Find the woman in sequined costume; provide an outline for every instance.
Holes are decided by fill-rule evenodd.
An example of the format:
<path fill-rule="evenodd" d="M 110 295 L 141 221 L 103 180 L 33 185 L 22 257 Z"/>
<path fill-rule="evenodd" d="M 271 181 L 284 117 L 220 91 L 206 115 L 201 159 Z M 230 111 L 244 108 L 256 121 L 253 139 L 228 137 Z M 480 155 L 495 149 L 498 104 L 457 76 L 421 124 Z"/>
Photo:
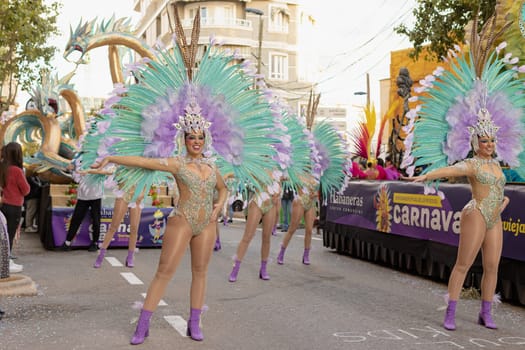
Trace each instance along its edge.
<path fill-rule="evenodd" d="M 481 248 L 483 272 L 481 284 L 482 312 L 480 312 L 478 322 L 492 329 L 498 328 L 491 317 L 490 308 L 496 288 L 498 267 L 502 251 L 503 235 L 501 218 L 500 214 L 509 203 L 509 198 L 504 195 L 505 178 L 498 161 L 494 158 L 495 144 L 495 135 L 482 131 L 473 140 L 474 156 L 451 166 L 438 169 L 423 175 L 412 177 L 412 181 L 419 182 L 431 181 L 441 178 L 466 176 L 471 186 L 472 198 L 462 210 L 460 221 L 460 234 L 457 258 L 448 282 L 448 293 L 449 297 L 448 306 L 443 325 L 445 329 L 452 330 L 456 329 L 455 320 L 455 309 L 467 274 Z"/>
<path fill-rule="evenodd" d="M 311 247 L 312 236 L 313 228 L 316 216 L 316 206 L 315 204 L 319 194 L 319 181 L 312 176 L 303 179 L 303 186 L 297 188 L 297 194 L 294 198 L 292 205 L 291 224 L 282 241 L 280 251 L 278 255 L 277 262 L 279 264 L 284 264 L 284 257 L 285 251 L 293 235 L 299 226 L 301 219 L 304 219 L 305 228 L 304 247 L 302 262 L 306 265 L 310 264 L 309 254 Z"/>
<path fill-rule="evenodd" d="M 169 172 L 174 175 L 179 191 L 179 198 L 178 205 L 169 216 L 157 270 L 154 278 L 149 287 L 134 336 L 131 340 L 131 344 L 141 344 L 149 333 L 149 321 L 175 272 L 189 244 L 191 254 L 192 276 L 190 295 L 191 310 L 187 330 L 188 336 L 195 340 L 202 340 L 203 336 L 200 327 L 200 320 L 205 298 L 208 263 L 212 254 L 216 236 L 216 220 L 226 201 L 227 190 L 221 175 L 213 162 L 202 155 L 206 134 L 203 129 L 193 130 L 185 129 L 185 138 L 186 155 L 169 158 L 148 158 L 132 156 L 108 156 L 101 163 L 94 165 L 96 168 L 103 167 L 108 163 L 114 163 L 129 167 L 139 167 L 153 170 Z M 215 190 L 218 190 L 218 200 L 214 205 L 213 196 Z"/>
<path fill-rule="evenodd" d="M 262 218 L 261 254 L 261 263 L 259 273 L 259 278 L 263 280 L 271 279 L 267 272 L 267 265 L 270 249 L 270 242 L 276 219 L 278 203 L 280 199 L 280 187 L 279 182 L 275 181 L 273 185 L 267 188 L 266 192 L 255 192 L 248 204 L 248 212 L 247 219 L 243 236 L 237 248 L 236 254 L 234 258 L 234 265 L 231 273 L 229 276 L 229 282 L 235 282 L 240 268 L 240 265 L 245 255 L 249 245 L 255 234 L 258 225 Z"/>
<path fill-rule="evenodd" d="M 99 253 L 93 266 L 95 268 L 100 268 L 104 259 L 106 252 L 126 213 L 129 209 L 130 231 L 128 241 L 128 252 L 125 263 L 126 267 L 134 268 L 134 255 L 138 238 L 138 231 L 142 209 L 142 201 L 144 196 L 144 192 L 135 200 L 131 206 L 129 204 L 131 200 L 131 194 L 134 190 L 134 189 L 128 193 L 126 193 L 121 197 L 115 198 L 112 220 L 108 231 L 105 233 L 103 242 L 100 245 Z"/>

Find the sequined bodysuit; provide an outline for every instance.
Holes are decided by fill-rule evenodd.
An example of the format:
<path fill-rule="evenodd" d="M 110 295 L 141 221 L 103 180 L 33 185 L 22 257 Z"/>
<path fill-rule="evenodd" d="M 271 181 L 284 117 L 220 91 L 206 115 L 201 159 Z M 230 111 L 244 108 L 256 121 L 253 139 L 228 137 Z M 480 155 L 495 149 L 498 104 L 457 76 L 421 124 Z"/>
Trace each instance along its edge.
<path fill-rule="evenodd" d="M 458 167 L 472 167 L 474 171 L 474 178 L 468 177 L 471 182 L 473 191 L 472 196 L 472 200 L 465 205 L 464 209 L 468 211 L 472 210 L 476 208 L 480 211 L 485 221 L 487 229 L 490 229 L 499 222 L 501 207 L 504 197 L 504 188 L 506 181 L 505 177 L 498 162 L 494 159 L 488 160 L 484 160 L 477 158 L 471 158 L 457 164 Z M 484 166 L 495 167 L 496 175 L 488 171 Z"/>
<path fill-rule="evenodd" d="M 199 166 L 207 166 L 211 168 L 211 174 L 204 179 L 197 173 L 189 169 L 187 165 L 193 161 L 181 157 L 180 167 L 175 176 L 176 181 L 179 188 L 180 196 L 177 207 L 170 213 L 170 216 L 179 215 L 184 216 L 190 225 L 194 236 L 200 234 L 205 227 L 209 224 L 211 215 L 213 208 L 213 196 L 217 180 L 216 173 L 216 168 L 213 163 L 206 161 L 198 162 Z"/>
<path fill-rule="evenodd" d="M 274 182 L 271 187 L 270 185 L 266 192 L 256 192 L 251 200 L 260 208 L 263 215 L 269 212 L 272 207 L 273 209 L 275 200 L 277 200 L 280 193 L 280 186 L 278 182 Z"/>
<path fill-rule="evenodd" d="M 312 208 L 314 205 L 317 193 L 319 189 L 319 182 L 315 181 L 316 182 L 306 182 L 304 186 L 298 190 L 297 200 L 300 200 L 305 212 Z"/>

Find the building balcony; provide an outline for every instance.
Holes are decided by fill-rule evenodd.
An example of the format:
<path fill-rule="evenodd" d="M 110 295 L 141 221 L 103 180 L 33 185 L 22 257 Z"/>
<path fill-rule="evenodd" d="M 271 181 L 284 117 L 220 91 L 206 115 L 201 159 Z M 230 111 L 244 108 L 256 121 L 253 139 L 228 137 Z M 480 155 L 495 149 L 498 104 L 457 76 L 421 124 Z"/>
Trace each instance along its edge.
<path fill-rule="evenodd" d="M 252 21 L 244 19 L 234 18 L 208 17 L 200 17 L 200 25 L 202 28 L 211 27 L 217 27 L 230 29 L 253 30 Z M 186 19 L 182 20 L 182 24 L 184 29 L 191 29 L 193 25 L 193 19 Z"/>

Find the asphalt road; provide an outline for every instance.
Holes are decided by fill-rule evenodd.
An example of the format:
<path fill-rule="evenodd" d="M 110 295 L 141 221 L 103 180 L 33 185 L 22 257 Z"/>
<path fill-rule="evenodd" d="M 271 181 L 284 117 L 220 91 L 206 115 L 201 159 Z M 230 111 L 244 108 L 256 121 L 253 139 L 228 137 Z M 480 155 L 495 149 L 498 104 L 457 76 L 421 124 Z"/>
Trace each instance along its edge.
<path fill-rule="evenodd" d="M 525 307 L 504 303 L 495 307 L 494 318 L 500 329 L 490 330 L 476 324 L 480 300 L 460 299 L 457 312 L 457 330 L 452 333 L 441 328 L 445 305 L 442 297 L 447 285 L 338 254 L 322 245 L 322 236 L 314 235 L 310 266 L 302 265 L 303 231 L 299 230 L 291 241 L 282 266 L 276 263 L 282 232 L 272 238 L 272 247 L 268 271 L 272 280 L 264 281 L 258 278 L 260 242 L 260 230 L 256 235 L 241 266 L 237 282 L 231 284 L 227 279 L 232 267 L 232 259 L 244 228 L 244 221 L 237 220 L 228 226 L 221 226 L 222 250 L 214 253 L 208 274 L 207 311 L 203 318 L 204 341 L 196 342 L 185 336 L 185 325 L 189 311 L 189 283 L 191 276 L 188 253 L 184 258 L 151 322 L 150 335 L 142 345 L 129 345 L 139 311 L 133 307 L 142 301 L 158 261 L 160 249 L 141 249 L 136 255 L 136 268 L 124 267 L 126 249 L 110 249 L 101 269 L 91 267 L 97 255 L 84 249 L 62 252 L 44 250 L 36 234 L 23 233 L 15 252 L 27 275 L 36 283 L 38 295 L 28 297 L 4 297 L 0 299 L 0 307 L 6 314 L 0 324 L 0 349 L 70 350 L 75 349 L 237 349 L 270 350 L 293 349 L 321 350 L 342 349 L 371 350 L 448 349 L 525 349 Z"/>

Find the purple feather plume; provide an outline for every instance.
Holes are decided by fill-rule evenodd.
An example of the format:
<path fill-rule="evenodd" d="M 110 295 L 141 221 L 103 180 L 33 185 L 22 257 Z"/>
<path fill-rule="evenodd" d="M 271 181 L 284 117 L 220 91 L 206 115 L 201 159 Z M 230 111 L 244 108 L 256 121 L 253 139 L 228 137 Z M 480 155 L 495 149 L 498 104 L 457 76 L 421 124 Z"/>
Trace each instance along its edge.
<path fill-rule="evenodd" d="M 456 102 L 448 111 L 446 118 L 450 128 L 444 148 L 444 153 L 447 155 L 449 164 L 465 159 L 471 149 L 469 127 L 474 126 L 478 120 L 478 112 L 483 106 L 491 113 L 493 123 L 500 128 L 496 134 L 497 141 L 496 148 L 497 158 L 512 166 L 516 166 L 519 164 L 518 155 L 522 151 L 521 138 L 524 132 L 523 128 L 519 122 L 521 111 L 515 108 L 503 92 L 497 92 L 486 97 L 486 87 L 481 81 L 477 81 L 470 93 Z"/>
<path fill-rule="evenodd" d="M 213 141 L 214 150 L 232 164 L 237 165 L 242 163 L 243 136 L 242 131 L 234 127 L 233 122 L 236 113 L 226 101 L 219 95 L 213 95 L 207 87 L 193 85 L 189 83 L 176 91 L 168 91 L 166 95 L 157 99 L 156 103 L 145 108 L 142 113 L 144 120 L 142 124 L 142 133 L 147 144 L 144 151 L 144 156 L 151 157 L 168 157 L 174 155 L 177 146 L 174 141 L 177 131 L 173 124 L 178 122 L 181 115 L 185 115 L 185 109 L 190 102 L 196 102 L 201 109 L 201 115 L 211 123 L 210 130 Z"/>

